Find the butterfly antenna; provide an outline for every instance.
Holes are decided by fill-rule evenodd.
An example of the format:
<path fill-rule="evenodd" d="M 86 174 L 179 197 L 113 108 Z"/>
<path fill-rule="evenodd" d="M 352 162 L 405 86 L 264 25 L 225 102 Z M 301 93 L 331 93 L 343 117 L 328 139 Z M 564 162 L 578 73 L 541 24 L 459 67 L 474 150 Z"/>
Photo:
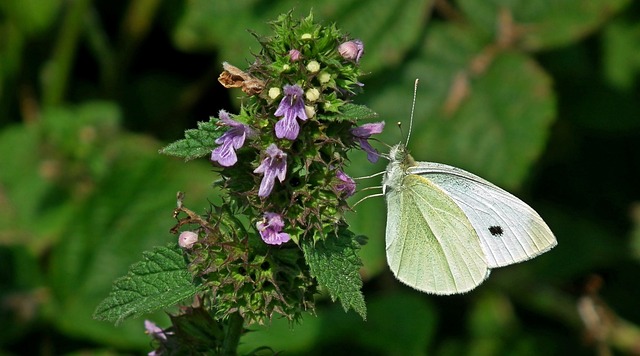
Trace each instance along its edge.
<path fill-rule="evenodd" d="M 410 117 L 409 130 L 405 144 L 405 147 L 408 146 L 409 141 L 412 130 L 414 115 L 417 93 L 417 89 L 419 81 L 419 79 L 416 79 L 414 83 L 414 92 L 412 106 L 411 113 Z"/>

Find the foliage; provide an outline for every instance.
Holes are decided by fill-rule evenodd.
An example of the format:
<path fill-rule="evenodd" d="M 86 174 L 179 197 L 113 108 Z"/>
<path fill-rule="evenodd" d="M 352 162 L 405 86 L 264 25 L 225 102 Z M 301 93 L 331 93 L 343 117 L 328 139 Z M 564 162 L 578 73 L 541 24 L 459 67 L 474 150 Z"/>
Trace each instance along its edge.
<path fill-rule="evenodd" d="M 638 200 L 640 109 L 637 102 L 640 59 L 639 6 L 624 0 L 502 1 L 371 1 L 277 2 L 199 0 L 182 3 L 151 0 L 113 4 L 81 0 L 72 2 L 8 0 L 0 3 L 0 150 L 4 161 L 0 171 L 0 258 L 5 265 L 0 280 L 2 302 L 0 348 L 5 353 L 78 352 L 139 352 L 151 349 L 140 318 L 116 326 L 90 318 L 112 283 L 148 250 L 176 239 L 170 232 L 176 191 L 187 191 L 189 210 L 204 218 L 224 204 L 210 164 L 202 159 L 187 163 L 157 154 L 159 148 L 187 160 L 209 155 L 222 131 L 214 121 L 198 123 L 224 109 L 247 107 L 247 99 L 236 99 L 216 82 L 223 60 L 244 68 L 251 66 L 250 54 L 260 53 L 261 45 L 247 29 L 267 35 L 270 21 L 294 7 L 294 19 L 313 8 L 315 19 L 324 24 L 332 22 L 365 43 L 366 53 L 361 63 L 363 92 L 338 118 L 374 119 L 371 113 L 356 111 L 366 103 L 388 124 L 379 141 L 393 144 L 403 136 L 391 126 L 398 120 L 407 125 L 414 78 L 421 78 L 410 148 L 415 159 L 449 163 L 471 171 L 517 194 L 540 212 L 558 237 L 559 247 L 531 262 L 494 271 L 488 283 L 466 295 L 443 298 L 420 295 L 393 281 L 384 263 L 384 201 L 370 198 L 345 215 L 352 232 L 368 236 L 367 245 L 359 247 L 368 321 L 316 296 L 316 316 L 305 315 L 291 328 L 289 320 L 276 319 L 241 336 L 241 352 L 249 353 L 264 345 L 296 355 L 333 352 L 441 354 L 560 353 L 593 354 L 595 349 L 631 353 L 638 349 L 640 314 L 636 308 L 639 240 Z M 193 351 L 222 348 L 203 341 L 230 330 L 194 306 L 192 319 L 173 318 L 174 333 L 193 336 Z M 348 157 L 350 176 L 364 176 L 383 169 L 383 162 L 372 168 L 361 152 L 352 152 Z M 182 146 L 165 143 L 196 133 L 210 132 Z M 301 260 L 284 250 L 277 258 L 298 269 Z M 171 320 L 158 314 L 147 316 L 165 328 Z M 229 276 L 236 279 L 242 270 L 229 268 Z M 252 265 L 262 265 L 256 253 Z M 217 255 L 198 257 L 218 261 Z"/>
<path fill-rule="evenodd" d="M 177 303 L 194 296 L 198 289 L 193 283 L 180 249 L 168 247 L 164 248 L 156 247 L 153 251 L 145 252 L 143 256 L 143 260 L 132 265 L 127 275 L 115 281 L 110 295 L 97 307 L 94 317 L 98 319 L 119 323 L 127 318 L 139 316 L 154 311 L 171 307 Z"/>

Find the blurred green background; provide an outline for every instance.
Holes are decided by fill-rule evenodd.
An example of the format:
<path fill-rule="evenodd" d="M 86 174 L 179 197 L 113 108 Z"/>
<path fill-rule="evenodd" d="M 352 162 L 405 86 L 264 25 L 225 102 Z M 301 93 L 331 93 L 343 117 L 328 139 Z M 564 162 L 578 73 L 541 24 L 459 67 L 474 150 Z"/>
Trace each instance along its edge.
<path fill-rule="evenodd" d="M 393 145 L 403 137 L 395 122 L 403 121 L 406 133 L 415 78 L 421 78 L 410 150 L 417 160 L 446 162 L 476 173 L 516 194 L 542 214 L 558 238 L 558 247 L 532 261 L 495 270 L 489 280 L 467 295 L 443 297 L 421 294 L 397 282 L 388 271 L 384 257 L 385 208 L 383 198 L 367 200 L 348 216 L 354 231 L 370 237 L 362 253 L 364 290 L 370 314 L 366 323 L 321 295 L 317 312 L 293 327 L 279 319 L 242 337 L 243 353 L 265 344 L 286 354 L 481 355 L 512 354 L 640 354 L 640 82 L 640 3 L 627 0 L 432 0 L 311 1 L 205 0 L 178 1 L 2 0 L 0 4 L 0 307 L 0 354 L 143 354 L 152 349 L 141 318 L 116 326 L 92 320 L 91 314 L 119 276 L 149 248 L 175 240 L 170 233 L 176 191 L 186 191 L 185 205 L 202 212 L 214 193 L 209 186 L 215 178 L 206 159 L 187 163 L 157 154 L 157 150 L 221 109 L 237 112 L 242 92 L 225 90 L 216 82 L 223 60 L 245 69 L 260 46 L 246 30 L 269 34 L 268 21 L 289 10 L 302 17 L 312 8 L 318 21 L 333 23 L 365 43 L 365 93 L 354 100 L 372 107 L 388 125 L 380 141 Z M 352 153 L 351 176 L 363 176 L 384 170 L 384 161 L 371 166 L 361 151 Z M 168 318 L 159 312 L 149 317 L 166 327 Z"/>

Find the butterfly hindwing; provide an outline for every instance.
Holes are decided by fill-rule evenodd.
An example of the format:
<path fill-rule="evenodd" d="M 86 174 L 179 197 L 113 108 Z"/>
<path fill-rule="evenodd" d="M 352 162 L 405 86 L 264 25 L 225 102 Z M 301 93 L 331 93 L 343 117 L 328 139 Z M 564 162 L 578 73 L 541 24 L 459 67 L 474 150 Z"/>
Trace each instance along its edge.
<path fill-rule="evenodd" d="M 402 180 L 402 184 L 386 194 L 388 208 L 386 236 L 386 249 L 389 266 L 399 280 L 412 287 L 425 292 L 437 294 L 449 294 L 466 292 L 474 288 L 488 277 L 489 269 L 477 235 L 471 223 L 466 217 L 464 212 L 453 199 L 427 178 L 416 175 L 406 175 Z"/>

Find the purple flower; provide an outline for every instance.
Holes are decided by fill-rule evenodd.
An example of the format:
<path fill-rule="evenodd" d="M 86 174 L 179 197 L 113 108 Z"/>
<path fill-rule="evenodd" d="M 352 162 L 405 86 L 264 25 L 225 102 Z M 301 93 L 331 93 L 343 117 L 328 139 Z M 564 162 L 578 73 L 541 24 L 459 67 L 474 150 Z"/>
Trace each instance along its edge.
<path fill-rule="evenodd" d="M 358 63 L 364 51 L 364 46 L 361 40 L 352 40 L 343 43 L 338 47 L 338 51 L 342 57 L 348 60 L 352 60 Z"/>
<path fill-rule="evenodd" d="M 262 219 L 256 223 L 256 227 L 262 238 L 265 243 L 273 245 L 279 245 L 288 242 L 290 239 L 290 235 L 286 233 L 282 232 L 284 226 L 284 222 L 281 215 L 275 213 L 269 212 L 265 212 Z"/>
<path fill-rule="evenodd" d="M 254 133 L 250 127 L 246 125 L 231 119 L 229 115 L 226 111 L 222 110 L 219 113 L 220 120 L 224 125 L 232 127 L 214 142 L 220 145 L 213 150 L 211 156 L 211 161 L 218 162 L 221 166 L 228 167 L 234 165 L 237 161 L 237 157 L 235 150 L 239 149 L 244 143 L 247 136 L 251 137 Z"/>
<path fill-rule="evenodd" d="M 267 157 L 262 162 L 253 172 L 256 173 L 263 173 L 264 175 L 260 185 L 258 195 L 261 197 L 265 197 L 269 195 L 273 188 L 276 176 L 281 183 L 285 179 L 287 164 L 286 160 L 288 156 L 274 144 L 272 144 L 266 149 Z"/>
<path fill-rule="evenodd" d="M 356 184 L 354 180 L 341 170 L 336 170 L 336 176 L 341 182 L 335 185 L 335 189 L 340 192 L 344 192 L 345 197 L 351 197 L 355 192 L 356 188 Z"/>
<path fill-rule="evenodd" d="M 275 124 L 276 138 L 286 138 L 290 140 L 294 140 L 297 138 L 300 128 L 296 118 L 304 121 L 308 119 L 305 111 L 303 97 L 302 99 L 303 89 L 297 85 L 285 85 L 283 89 L 285 96 L 281 101 L 274 115 L 277 117 L 285 116 Z"/>
<path fill-rule="evenodd" d="M 354 128 L 350 130 L 355 139 L 360 145 L 363 150 L 367 153 L 367 157 L 369 161 L 373 163 L 377 162 L 379 154 L 369 143 L 367 139 L 373 134 L 381 133 L 384 127 L 385 122 L 380 122 L 378 123 L 370 123 Z"/>

